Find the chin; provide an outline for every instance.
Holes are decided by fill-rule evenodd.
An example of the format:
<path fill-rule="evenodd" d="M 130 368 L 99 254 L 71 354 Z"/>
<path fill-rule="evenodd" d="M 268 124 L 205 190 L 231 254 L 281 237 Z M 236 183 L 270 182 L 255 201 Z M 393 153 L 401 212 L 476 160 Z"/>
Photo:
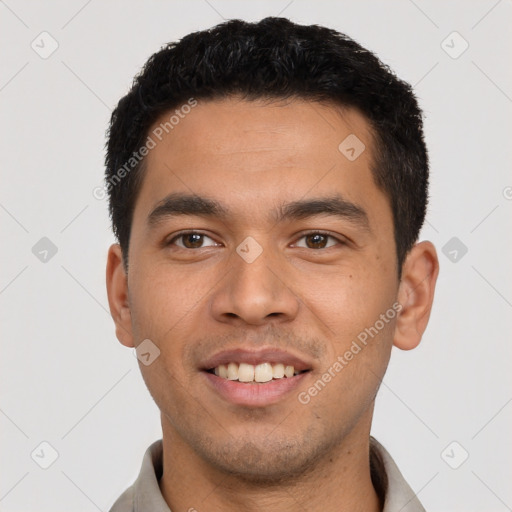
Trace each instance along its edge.
<path fill-rule="evenodd" d="M 301 442 L 282 439 L 263 439 L 258 442 L 249 442 L 245 440 L 238 442 L 230 442 L 216 449 L 214 442 L 209 443 L 208 449 L 201 454 L 216 470 L 231 476 L 249 485 L 262 486 L 266 487 L 283 485 L 305 475 L 316 467 L 318 463 L 329 451 L 330 447 L 320 446 L 313 442 L 313 438 L 305 437 Z"/>

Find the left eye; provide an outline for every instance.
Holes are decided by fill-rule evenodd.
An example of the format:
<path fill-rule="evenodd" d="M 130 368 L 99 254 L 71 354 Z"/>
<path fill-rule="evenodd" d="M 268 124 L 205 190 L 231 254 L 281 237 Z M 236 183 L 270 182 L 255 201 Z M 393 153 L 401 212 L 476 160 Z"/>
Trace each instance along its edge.
<path fill-rule="evenodd" d="M 310 233 L 301 237 L 295 245 L 298 247 L 302 247 L 312 249 L 324 249 L 335 245 L 341 243 L 332 236 L 324 233 Z"/>
<path fill-rule="evenodd" d="M 219 245 L 209 237 L 205 235 L 200 233 L 191 232 L 189 233 L 183 233 L 177 236 L 170 241 L 168 245 L 174 244 L 181 248 L 190 249 L 196 249 L 208 246 L 214 246 Z"/>

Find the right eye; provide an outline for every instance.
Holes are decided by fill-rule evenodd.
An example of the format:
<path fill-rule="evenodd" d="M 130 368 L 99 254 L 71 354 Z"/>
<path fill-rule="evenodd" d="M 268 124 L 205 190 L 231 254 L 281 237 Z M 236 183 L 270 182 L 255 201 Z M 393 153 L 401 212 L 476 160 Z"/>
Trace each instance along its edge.
<path fill-rule="evenodd" d="M 205 247 L 217 246 L 219 244 L 209 237 L 203 234 L 198 232 L 191 231 L 189 232 L 181 233 L 173 238 L 169 241 L 168 245 L 175 245 L 183 249 L 199 249 Z"/>

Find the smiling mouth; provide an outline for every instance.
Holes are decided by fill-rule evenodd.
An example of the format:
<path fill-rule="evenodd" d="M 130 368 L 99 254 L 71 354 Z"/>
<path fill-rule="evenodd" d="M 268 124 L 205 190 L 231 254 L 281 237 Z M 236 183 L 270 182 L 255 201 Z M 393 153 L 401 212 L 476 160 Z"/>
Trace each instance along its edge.
<path fill-rule="evenodd" d="M 274 380 L 287 379 L 309 371 L 310 370 L 296 371 L 294 366 L 275 363 L 266 362 L 255 365 L 244 363 L 231 362 L 228 364 L 222 364 L 214 368 L 206 370 L 208 373 L 213 374 L 222 379 L 240 382 L 250 384 L 263 384 Z"/>

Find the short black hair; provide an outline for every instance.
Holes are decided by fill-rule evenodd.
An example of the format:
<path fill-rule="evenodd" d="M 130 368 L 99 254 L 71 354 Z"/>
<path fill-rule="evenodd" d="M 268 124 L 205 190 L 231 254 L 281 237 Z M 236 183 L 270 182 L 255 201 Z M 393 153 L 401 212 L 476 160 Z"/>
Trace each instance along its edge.
<path fill-rule="evenodd" d="M 139 150 L 146 144 L 149 130 L 156 120 L 171 110 L 198 100 L 212 100 L 238 96 L 248 100 L 265 99 L 302 99 L 329 103 L 358 109 L 368 121 L 374 138 L 372 171 L 376 185 L 386 194 L 390 202 L 393 218 L 396 250 L 399 276 L 405 257 L 416 241 L 425 218 L 428 195 L 428 156 L 424 140 L 422 114 L 411 86 L 400 79 L 372 53 L 344 34 L 322 26 L 296 24 L 284 18 L 269 17 L 255 23 L 232 19 L 207 30 L 191 33 L 179 41 L 168 44 L 151 56 L 133 82 L 131 89 L 119 102 L 112 114 L 107 136 L 106 171 L 106 186 L 109 196 L 109 209 L 114 233 L 122 248 L 124 263 L 127 269 L 129 243 L 134 207 L 142 182 L 145 161 Z"/>

